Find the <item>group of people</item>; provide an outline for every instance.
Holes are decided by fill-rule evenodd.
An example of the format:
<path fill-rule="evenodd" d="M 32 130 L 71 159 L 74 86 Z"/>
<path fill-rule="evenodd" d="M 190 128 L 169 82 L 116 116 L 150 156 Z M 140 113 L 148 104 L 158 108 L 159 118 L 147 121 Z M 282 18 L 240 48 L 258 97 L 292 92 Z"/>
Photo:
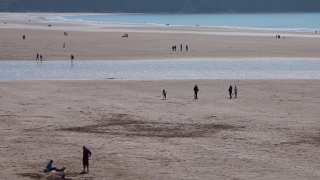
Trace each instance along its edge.
<path fill-rule="evenodd" d="M 194 99 L 198 99 L 198 95 L 199 89 L 197 85 L 195 85 L 193 89 L 194 91 Z M 230 86 L 228 90 L 230 97 L 230 99 L 232 99 L 233 91 L 233 89 L 231 85 Z M 163 100 L 166 100 L 167 94 L 167 93 L 164 88 L 162 92 L 163 98 Z M 236 85 L 234 89 L 235 98 L 237 98 L 237 94 L 238 90 Z"/>
<path fill-rule="evenodd" d="M 53 160 L 50 160 L 45 169 L 44 168 L 44 173 L 55 172 L 61 172 L 61 179 L 65 179 L 67 173 L 66 172 L 66 167 L 64 166 L 63 168 L 59 169 L 53 166 Z M 89 157 L 90 157 L 92 153 L 91 152 L 88 148 L 85 147 L 87 146 L 83 146 L 83 169 L 82 173 L 86 173 L 85 169 L 86 170 L 87 168 L 87 174 L 89 171 Z"/>
<path fill-rule="evenodd" d="M 128 39 L 128 34 L 125 34 L 121 37 L 127 37 Z"/>
<path fill-rule="evenodd" d="M 232 99 L 233 91 L 232 93 L 233 89 L 231 85 L 230 86 L 228 90 L 230 97 L 230 99 Z M 235 86 L 234 90 L 235 98 L 237 98 L 237 86 Z"/>
<path fill-rule="evenodd" d="M 173 46 L 172 47 L 172 51 L 176 51 L 176 45 L 175 45 Z M 180 47 L 180 51 L 184 50 L 183 49 L 182 50 L 183 46 L 181 43 Z M 188 51 L 188 45 L 186 45 L 186 51 Z"/>
<path fill-rule="evenodd" d="M 36 61 L 41 60 L 39 61 L 43 61 L 43 58 L 41 54 L 39 56 L 38 52 L 36 56 Z"/>
<path fill-rule="evenodd" d="M 68 33 L 66 32 L 64 32 L 64 36 L 68 36 Z"/>

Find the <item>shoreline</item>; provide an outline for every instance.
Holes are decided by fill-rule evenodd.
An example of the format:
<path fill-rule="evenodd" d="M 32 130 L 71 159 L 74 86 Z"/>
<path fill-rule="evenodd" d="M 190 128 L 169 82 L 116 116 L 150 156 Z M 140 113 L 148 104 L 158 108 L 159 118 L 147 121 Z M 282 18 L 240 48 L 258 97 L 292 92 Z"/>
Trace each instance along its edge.
<path fill-rule="evenodd" d="M 129 14 L 138 15 L 143 14 L 150 15 L 154 15 L 151 13 L 42 13 L 32 12 L 28 13 L 0 13 L 0 17 L 8 15 L 7 20 L 13 19 L 13 21 L 16 14 L 27 16 L 21 19 L 17 18 L 16 20 L 26 20 L 31 19 L 39 21 L 37 22 L 41 22 L 48 23 L 46 22 L 69 24 L 95 25 L 99 25 L 121 27 L 166 27 L 166 24 L 146 23 L 131 23 L 105 22 L 101 21 L 101 23 L 96 23 L 97 21 L 72 20 L 65 19 L 59 20 L 53 17 L 74 16 L 85 15 L 89 16 L 100 15 L 131 15 Z M 199 28 L 207 28 L 215 30 L 228 30 L 261 31 L 272 32 L 305 33 L 314 33 L 314 31 L 319 29 L 294 28 L 290 29 L 291 28 L 269 28 L 247 27 L 225 26 L 200 26 Z M 195 25 L 170 25 L 170 27 L 182 27 L 191 28 Z M 300 13 L 278 13 L 281 14 L 302 14 Z M 171 15 L 164 13 L 164 14 L 160 13 L 159 15 Z M 253 14 L 262 14 L 260 13 L 250 13 Z M 42 17 L 45 19 L 38 19 Z M 261 13 L 264 14 L 269 14 L 267 13 Z M 247 14 L 246 12 L 242 14 Z M 202 13 L 205 14 L 207 13 Z M 274 13 L 269 13 L 272 14 Z M 311 14 L 313 13 L 308 13 Z"/>
<path fill-rule="evenodd" d="M 318 51 L 320 35 L 303 32 L 252 30 L 229 28 L 223 28 L 156 26 L 131 26 L 121 25 L 111 26 L 102 24 L 80 23 L 74 23 L 42 21 L 39 17 L 44 14 L 12 14 L 0 13 L 0 38 L 3 43 L 0 52 L 0 61 L 5 60 L 34 60 L 37 53 L 42 54 L 45 60 L 69 60 L 72 53 L 75 57 L 75 61 L 82 60 L 152 60 L 179 59 L 196 59 L 235 58 L 320 58 L 320 52 Z M 171 46 L 177 45 L 177 51 L 172 51 Z M 63 32 L 70 32 L 68 37 L 63 36 Z M 274 38 L 276 34 L 281 34 L 281 39 Z M 128 38 L 122 38 L 123 34 L 130 34 Z M 189 45 L 189 52 L 185 51 L 185 45 Z M 26 40 L 22 41 L 22 35 L 26 35 Z M 183 51 L 179 50 L 181 44 L 183 44 Z M 63 43 L 66 43 L 66 48 L 62 48 Z M 52 16 L 55 14 L 45 14 Z M 48 28 L 48 24 L 53 25 Z"/>
<path fill-rule="evenodd" d="M 54 19 L 45 19 L 50 17 L 59 16 L 68 16 L 89 15 L 122 14 L 122 13 L 5 13 L 0 13 L 0 20 L 11 20 L 17 23 L 22 23 L 28 20 L 33 20 L 39 23 L 50 23 L 68 25 L 73 25 L 101 27 L 106 27 L 139 28 L 180 28 L 185 28 L 199 30 L 207 29 L 208 30 L 227 31 L 246 32 L 257 32 L 255 35 L 261 34 L 263 36 L 267 34 L 282 33 L 287 36 L 291 36 L 295 34 L 305 35 L 314 35 L 314 31 L 318 29 L 307 30 L 309 29 L 294 28 L 292 29 L 286 28 L 266 28 L 244 27 L 222 26 L 202 26 L 196 27 L 192 25 L 173 25 L 167 26 L 164 24 L 158 24 L 148 23 L 144 24 L 134 23 L 107 23 L 109 22 L 96 23 L 96 21 L 92 21 L 62 20 L 61 21 Z M 123 13 L 128 15 L 133 14 L 141 14 L 139 13 Z M 20 15 L 26 16 L 23 19 Z M 319 37 L 317 36 L 309 36 L 312 37 Z M 310 37 L 306 36 L 304 37 Z"/>

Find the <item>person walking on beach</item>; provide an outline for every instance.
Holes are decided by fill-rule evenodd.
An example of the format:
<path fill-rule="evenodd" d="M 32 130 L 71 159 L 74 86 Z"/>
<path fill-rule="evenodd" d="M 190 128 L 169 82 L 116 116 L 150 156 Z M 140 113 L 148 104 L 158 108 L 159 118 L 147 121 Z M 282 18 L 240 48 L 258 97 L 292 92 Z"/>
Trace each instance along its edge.
<path fill-rule="evenodd" d="M 228 89 L 230 97 L 231 100 L 232 98 L 232 86 L 230 85 L 229 89 Z"/>
<path fill-rule="evenodd" d="M 186 51 L 188 51 L 188 45 L 186 45 Z"/>
<path fill-rule="evenodd" d="M 165 88 L 162 92 L 163 96 L 163 100 L 166 100 L 166 96 L 167 92 L 166 93 Z"/>
<path fill-rule="evenodd" d="M 180 46 L 180 51 L 182 51 L 182 43 Z"/>
<path fill-rule="evenodd" d="M 65 48 L 65 43 L 63 43 L 63 48 Z"/>
<path fill-rule="evenodd" d="M 37 60 L 39 60 L 39 54 L 37 52 L 36 59 Z"/>
<path fill-rule="evenodd" d="M 40 53 L 40 61 L 42 61 L 42 55 Z"/>
<path fill-rule="evenodd" d="M 83 147 L 83 173 L 85 173 L 85 168 L 87 168 L 87 172 L 89 172 L 89 158 L 91 155 L 92 154 L 91 151 L 84 146 Z"/>
<path fill-rule="evenodd" d="M 24 41 L 26 36 L 24 35 L 23 35 L 23 39 Z"/>
<path fill-rule="evenodd" d="M 198 99 L 198 96 L 197 96 L 199 89 L 197 85 L 195 85 L 194 90 L 194 99 Z"/>
<path fill-rule="evenodd" d="M 71 60 L 72 63 L 74 59 L 74 56 L 72 54 L 70 58 Z"/>
<path fill-rule="evenodd" d="M 237 97 L 237 86 L 235 86 L 234 90 L 235 96 L 236 99 Z"/>

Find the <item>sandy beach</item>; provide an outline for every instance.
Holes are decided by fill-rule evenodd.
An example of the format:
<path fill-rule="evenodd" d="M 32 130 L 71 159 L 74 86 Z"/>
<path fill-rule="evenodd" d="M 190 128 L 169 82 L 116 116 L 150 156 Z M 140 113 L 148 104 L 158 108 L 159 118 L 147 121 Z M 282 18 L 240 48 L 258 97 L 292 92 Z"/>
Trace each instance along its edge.
<path fill-rule="evenodd" d="M 202 58 L 268 58 L 273 57 L 288 58 L 319 58 L 320 34 L 301 32 L 288 32 L 284 31 L 280 32 L 272 31 L 235 29 L 212 28 L 200 27 L 146 26 L 138 26 L 91 24 L 62 23 L 42 21 L 38 19 L 44 14 L 33 14 L 33 16 L 16 19 L 12 18 L 7 14 L 0 14 L 0 60 L 35 60 L 37 53 L 41 54 L 45 60 L 70 60 L 71 53 L 75 56 L 75 60 L 148 60 Z M 172 45 L 177 45 L 177 51 L 172 51 Z M 282 35 L 281 39 L 275 39 L 277 34 Z M 123 34 L 129 34 L 129 38 L 123 38 Z M 180 51 L 180 44 L 183 44 L 183 51 Z M 188 45 L 190 51 L 186 52 L 186 45 Z M 25 40 L 21 39 L 23 35 L 27 36 Z M 68 36 L 64 36 L 64 32 L 68 32 Z M 53 26 L 48 27 L 49 23 Z M 62 47 L 65 42 L 65 48 Z"/>
<path fill-rule="evenodd" d="M 292 180 L 320 180 L 319 157 L 320 134 L 319 136 L 320 79 L 296 79 L 222 80 L 167 80 L 145 81 L 107 80 L 75 81 L 0 81 L 0 149 L 2 153 L 0 160 L 0 180 L 56 180 L 60 179 L 59 173 L 42 173 L 46 165 L 52 158 L 54 166 L 60 168 L 66 166 L 68 180 L 104 180 L 108 179 L 133 180 L 160 180 L 165 179 L 198 180 L 267 180 L 271 179 Z M 63 60 L 69 61 L 72 53 L 76 60 L 143 60 L 221 58 L 308 58 L 320 58 L 320 35 L 312 33 L 195 27 L 136 26 L 47 22 L 38 19 L 49 14 L 12 14 L 0 13 L 0 60 L 35 60 L 37 53 L 42 54 L 46 61 Z M 82 175 L 82 146 L 87 146 L 93 153 L 90 159 L 90 172 Z M 230 85 L 238 87 L 238 99 L 229 99 L 227 90 Z M 192 90 L 196 83 L 199 87 L 199 100 L 194 100 Z M 167 91 L 167 100 L 162 99 L 162 89 Z M 275 34 L 279 34 L 286 38 L 276 39 Z M 173 45 L 177 45 L 177 51 L 170 50 Z M 120 37 L 125 33 L 129 34 L 128 38 Z M 189 51 L 185 52 L 185 45 L 189 45 Z M 68 32 L 68 36 L 64 36 L 64 32 Z M 182 43 L 183 51 L 179 50 Z"/>
<path fill-rule="evenodd" d="M 110 81 L 44 81 L 0 82 L 0 114 L 1 120 L 0 137 L 2 157 L 0 159 L 1 179 L 58 179 L 57 173 L 43 174 L 42 170 L 50 159 L 54 159 L 54 165 L 60 168 L 66 166 L 69 179 L 211 179 L 224 179 L 228 180 L 243 179 L 320 179 L 318 148 L 319 144 L 319 121 L 320 94 L 318 90 L 320 81 L 316 80 L 251 80 L 159 81 Z M 90 174 L 80 174 L 82 167 L 81 161 L 83 144 L 93 152 L 90 162 Z M 238 99 L 229 99 L 227 90 L 230 84 L 239 86 Z M 200 89 L 198 101 L 193 99 L 193 87 L 197 83 Z M 161 92 L 165 88 L 168 93 L 168 100 L 162 100 Z"/>

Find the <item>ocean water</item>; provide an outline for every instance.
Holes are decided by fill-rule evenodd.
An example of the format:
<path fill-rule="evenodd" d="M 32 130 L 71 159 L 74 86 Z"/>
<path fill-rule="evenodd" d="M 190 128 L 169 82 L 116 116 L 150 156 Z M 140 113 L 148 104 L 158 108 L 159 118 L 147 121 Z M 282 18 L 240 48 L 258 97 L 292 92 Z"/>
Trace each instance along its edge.
<path fill-rule="evenodd" d="M 129 80 L 159 80 L 182 79 L 276 79 L 297 78 L 320 79 L 320 60 L 312 59 L 249 59 L 215 59 L 211 60 L 178 60 L 146 61 L 76 61 L 72 63 L 64 61 L 47 61 L 42 62 L 28 61 L 0 61 L 0 81 L 15 80 L 101 80 L 106 79 Z"/>
<path fill-rule="evenodd" d="M 197 24 L 201 26 L 218 27 L 248 28 L 278 30 L 310 31 L 320 30 L 320 13 L 261 13 L 259 14 L 100 14 L 92 15 L 88 14 L 69 16 L 62 16 L 48 17 L 47 20 L 64 21 L 70 21 L 98 23 L 123 24 L 156 25 L 163 25 L 168 24 L 176 26 L 194 26 Z"/>

